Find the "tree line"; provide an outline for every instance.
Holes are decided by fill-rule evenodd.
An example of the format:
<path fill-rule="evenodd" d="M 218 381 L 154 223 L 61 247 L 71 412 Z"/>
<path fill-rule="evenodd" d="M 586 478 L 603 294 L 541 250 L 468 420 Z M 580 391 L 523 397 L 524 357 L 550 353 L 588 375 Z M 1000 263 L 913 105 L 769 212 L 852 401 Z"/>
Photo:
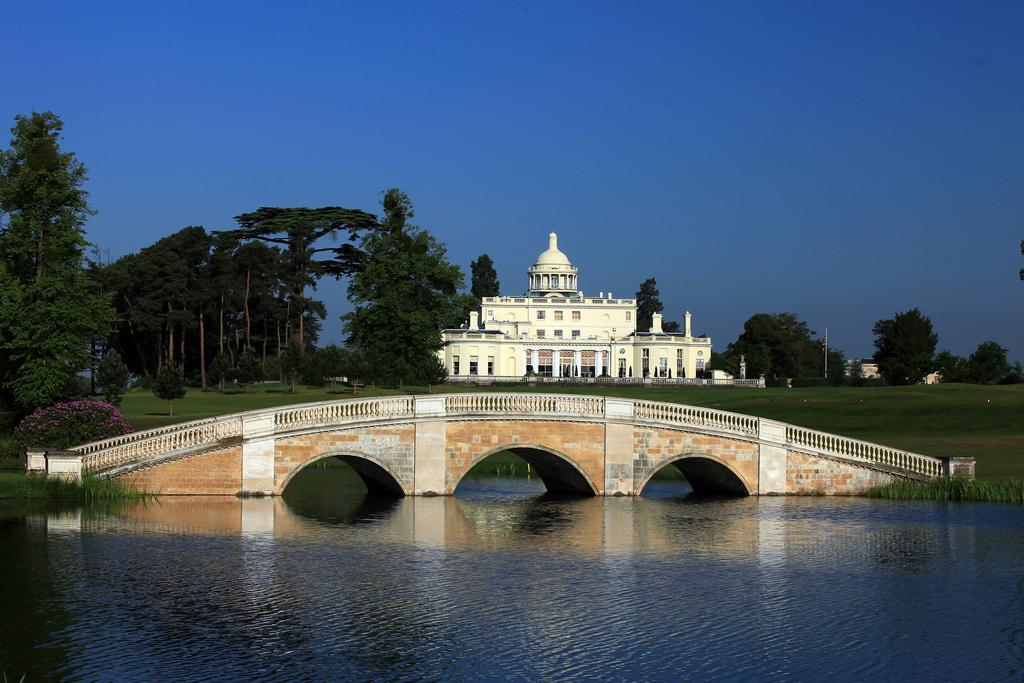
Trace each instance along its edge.
<path fill-rule="evenodd" d="M 396 187 L 383 192 L 380 215 L 348 207 L 263 207 L 235 216 L 236 225 L 219 231 L 191 225 L 110 263 L 101 263 L 85 238 L 84 223 L 95 211 L 88 205 L 85 164 L 61 147 L 63 122 L 52 112 L 16 116 L 10 147 L 0 152 L 0 403 L 21 412 L 79 392 L 83 370 L 98 369 L 96 386 L 116 400 L 127 373 L 164 388 L 157 393 L 178 396 L 187 382 L 205 388 L 233 380 L 248 385 L 261 379 L 322 382 L 324 378 L 343 375 L 390 384 L 439 382 L 445 375 L 436 353 L 442 346 L 440 329 L 459 326 L 482 296 L 497 295 L 497 275 L 487 254 L 472 262 L 472 291 L 465 291 L 462 268 L 449 262 L 445 246 L 413 222 L 412 200 Z M 347 346 L 317 348 L 326 317 L 325 304 L 311 295 L 322 277 L 347 278 L 352 311 L 341 318 Z"/>
<path fill-rule="evenodd" d="M 82 392 L 82 372 L 94 368 L 95 387 L 116 400 L 129 373 L 151 383 L 169 400 L 182 394 L 185 384 L 223 389 L 228 380 L 248 386 L 263 379 L 316 384 L 337 375 L 389 385 L 437 383 L 446 375 L 436 353 L 442 346 L 441 329 L 460 326 L 483 297 L 500 294 L 492 259 L 485 253 L 470 264 L 471 284 L 467 292 L 461 267 L 449 262 L 445 246 L 426 230 L 414 224 L 411 198 L 395 187 L 383 192 L 379 214 L 346 207 L 262 207 L 235 216 L 235 225 L 218 231 L 190 225 L 112 263 L 101 263 L 85 238 L 84 223 L 95 212 L 88 202 L 86 166 L 61 145 L 63 122 L 52 112 L 16 116 L 9 148 L 0 151 L 0 405 L 21 412 Z M 744 355 L 750 377 L 765 376 L 771 384 L 826 375 L 833 384 L 848 381 L 842 352 L 828 347 L 794 313 L 758 314 L 747 320 L 740 336 L 712 359 L 712 366 L 734 373 Z M 910 383 L 937 369 L 946 381 L 1020 381 L 1020 364 L 1009 365 L 1003 347 L 986 341 L 967 359 L 939 352 L 930 321 L 915 309 L 875 324 L 876 361 L 889 384 Z M 310 294 L 323 277 L 345 278 L 352 311 L 341 318 L 346 346 L 317 347 L 327 315 L 324 303 Z M 647 329 L 663 307 L 654 277 L 637 291 L 637 329 Z M 679 322 L 664 321 L 663 331 L 679 332 Z"/>
<path fill-rule="evenodd" d="M 768 386 L 787 386 L 792 382 L 806 386 L 824 384 L 861 386 L 867 383 L 861 359 L 848 361 L 841 350 L 830 346 L 826 349 L 824 340 L 794 313 L 756 313 L 746 320 L 739 336 L 722 351 L 714 354 L 710 367 L 738 375 L 741 358 L 746 362 L 747 378 L 765 377 Z M 902 385 L 919 383 L 932 373 L 938 373 L 938 381 L 988 384 L 1024 382 L 1024 372 L 1019 362 L 1010 363 L 1007 357 L 1008 350 L 992 340 L 983 342 L 968 357 L 959 357 L 946 350 L 937 353 L 938 339 L 930 319 L 916 308 L 876 322 L 873 327 L 875 353 L 872 360 L 876 362 L 882 380 L 888 385 Z M 646 330 L 651 327 L 653 315 L 664 310 L 655 278 L 647 278 L 637 292 L 637 330 Z M 664 321 L 664 332 L 679 332 L 679 323 Z"/>
<path fill-rule="evenodd" d="M 842 351 L 829 346 L 826 352 L 823 340 L 793 313 L 760 314 L 749 317 L 739 338 L 713 357 L 712 366 L 735 374 L 741 355 L 745 357 L 748 377 L 764 376 L 769 385 L 780 386 L 794 380 L 805 385 L 820 384 L 863 386 L 867 382 L 860 359 L 847 362 Z M 947 351 L 936 352 L 938 339 L 930 319 L 915 308 L 878 321 L 873 326 L 875 352 L 872 358 L 884 383 L 890 385 L 918 384 L 934 372 L 940 382 L 1000 383 L 1024 383 L 1024 373 L 1019 362 L 1011 364 L 1007 358 L 1007 349 L 992 341 L 983 342 L 968 358 L 958 357 Z"/>

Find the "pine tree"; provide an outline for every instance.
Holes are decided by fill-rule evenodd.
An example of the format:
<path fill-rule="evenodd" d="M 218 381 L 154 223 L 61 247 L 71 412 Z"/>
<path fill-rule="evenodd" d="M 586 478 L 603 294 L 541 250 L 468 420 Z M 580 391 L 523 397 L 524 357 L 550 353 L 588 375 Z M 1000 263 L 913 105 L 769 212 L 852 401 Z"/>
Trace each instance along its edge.
<path fill-rule="evenodd" d="M 303 347 L 299 344 L 297 340 L 293 340 L 286 346 L 281 355 L 280 360 L 281 368 L 285 378 L 289 384 L 290 393 L 294 393 L 295 389 L 296 378 L 302 371 L 306 359 Z"/>
<path fill-rule="evenodd" d="M 104 356 L 98 367 L 97 374 L 97 381 L 103 392 L 105 400 L 114 405 L 120 405 L 122 399 L 127 390 L 129 378 L 129 372 L 119 353 L 115 350 L 110 350 Z"/>
<path fill-rule="evenodd" d="M 75 374 L 92 364 L 91 341 L 106 334 L 113 316 L 107 299 L 88 276 L 84 258 L 86 243 L 83 225 L 92 212 L 87 203 L 85 166 L 60 146 L 63 122 L 50 112 L 15 117 L 10 149 L 0 151 L 0 286 L 4 293 L 0 301 L 0 384 L 6 396 L 24 410 L 59 399 Z"/>
<path fill-rule="evenodd" d="M 664 307 L 660 299 L 660 295 L 655 278 L 648 278 L 641 285 L 636 294 L 637 308 L 636 319 L 636 328 L 638 332 L 647 332 L 653 326 L 653 314 L 662 312 Z"/>
<path fill-rule="evenodd" d="M 166 364 L 154 378 L 153 385 L 153 392 L 157 397 L 168 401 L 169 410 L 168 415 L 173 417 L 173 401 L 182 398 L 186 395 L 186 388 L 183 374 L 180 368 L 170 364 Z"/>
<path fill-rule="evenodd" d="M 471 277 L 471 294 L 475 301 L 475 306 L 480 306 L 480 300 L 485 297 L 492 297 L 500 295 L 500 286 L 497 273 L 491 258 L 486 252 L 470 263 Z"/>
<path fill-rule="evenodd" d="M 238 362 L 236 368 L 236 377 L 245 387 L 246 392 L 250 391 L 252 384 L 263 378 L 263 371 L 259 359 L 252 348 L 246 347 L 239 355 Z"/>

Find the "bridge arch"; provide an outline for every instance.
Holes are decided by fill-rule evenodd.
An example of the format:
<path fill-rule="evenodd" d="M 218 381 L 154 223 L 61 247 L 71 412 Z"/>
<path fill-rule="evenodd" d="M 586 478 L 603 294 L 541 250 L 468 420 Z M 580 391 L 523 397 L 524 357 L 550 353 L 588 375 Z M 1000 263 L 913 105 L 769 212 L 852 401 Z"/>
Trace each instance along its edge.
<path fill-rule="evenodd" d="M 657 472 L 669 466 L 676 467 L 697 493 L 718 493 L 742 496 L 754 495 L 758 490 L 731 463 L 710 453 L 692 452 L 665 459 L 650 469 L 640 482 L 635 487 L 634 494 L 639 495 Z"/>
<path fill-rule="evenodd" d="M 579 465 L 568 455 L 544 445 L 532 443 L 514 443 L 496 447 L 474 457 L 459 476 L 448 484 L 446 494 L 451 495 L 468 472 L 489 456 L 505 451 L 513 453 L 526 461 L 542 480 L 549 493 L 588 496 L 599 496 L 600 490 Z"/>
<path fill-rule="evenodd" d="M 291 469 L 282 479 L 276 489 L 276 494 L 282 494 L 295 476 L 316 462 L 326 458 L 335 457 L 349 465 L 356 473 L 367 488 L 370 493 L 394 496 L 402 496 L 412 494 L 411 490 L 407 485 L 403 485 L 401 476 L 387 465 L 378 459 L 363 453 L 340 451 L 328 451 L 307 460 L 298 466 Z"/>

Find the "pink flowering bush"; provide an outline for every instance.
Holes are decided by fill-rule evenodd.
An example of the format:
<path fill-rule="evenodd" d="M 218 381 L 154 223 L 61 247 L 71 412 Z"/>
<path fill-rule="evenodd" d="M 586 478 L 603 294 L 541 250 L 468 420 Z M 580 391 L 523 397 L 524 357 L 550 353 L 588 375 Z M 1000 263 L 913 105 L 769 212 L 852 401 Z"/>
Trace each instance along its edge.
<path fill-rule="evenodd" d="M 23 448 L 37 448 L 62 449 L 132 432 L 132 427 L 114 406 L 107 402 L 86 400 L 73 400 L 38 408 L 18 425 L 14 432 L 15 441 Z"/>

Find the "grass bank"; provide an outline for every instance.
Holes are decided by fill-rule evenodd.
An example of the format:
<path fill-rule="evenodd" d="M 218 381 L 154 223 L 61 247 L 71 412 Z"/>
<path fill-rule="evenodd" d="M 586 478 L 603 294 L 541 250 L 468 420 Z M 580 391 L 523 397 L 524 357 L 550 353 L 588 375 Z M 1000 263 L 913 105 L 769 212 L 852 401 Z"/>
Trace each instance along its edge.
<path fill-rule="evenodd" d="M 923 482 L 902 481 L 870 488 L 866 494 L 870 498 L 897 500 L 913 500 L 1008 503 L 1024 504 L 1024 479 L 982 480 L 970 480 L 959 478 Z"/>
<path fill-rule="evenodd" d="M 0 472 L 0 499 L 37 500 L 61 500 L 81 502 L 93 502 L 131 500 L 138 500 L 149 497 L 150 494 L 136 490 L 116 480 L 86 476 L 80 481 L 75 481 L 35 474 L 25 474 L 13 472 Z"/>

